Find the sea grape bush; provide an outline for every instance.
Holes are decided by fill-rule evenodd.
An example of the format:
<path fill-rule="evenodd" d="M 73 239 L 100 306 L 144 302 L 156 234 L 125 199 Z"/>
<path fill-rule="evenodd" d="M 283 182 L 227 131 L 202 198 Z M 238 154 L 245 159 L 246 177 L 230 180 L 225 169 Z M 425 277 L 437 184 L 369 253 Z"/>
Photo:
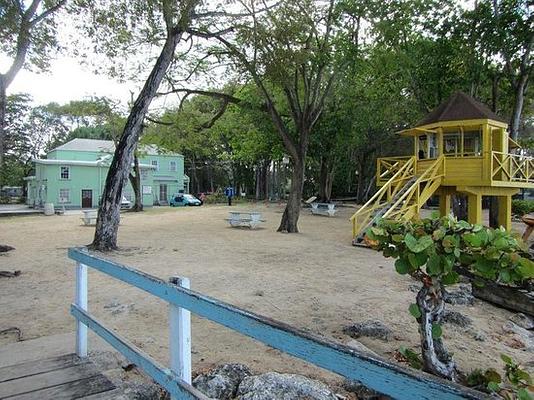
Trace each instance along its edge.
<path fill-rule="evenodd" d="M 492 368 L 485 371 L 478 369 L 472 372 L 467 378 L 467 384 L 472 387 L 478 388 L 482 390 L 496 394 L 507 400 L 517 399 L 518 400 L 532 400 L 533 398 L 530 394 L 534 392 L 533 380 L 529 373 L 521 368 L 516 362 L 512 360 L 509 356 L 502 354 L 501 359 L 504 363 L 504 377 Z"/>
<path fill-rule="evenodd" d="M 448 216 L 440 218 L 430 218 L 406 222 L 387 220 L 381 220 L 366 232 L 366 242 L 372 247 L 382 252 L 384 256 L 395 258 L 395 269 L 400 274 L 408 274 L 421 282 L 422 286 L 416 296 L 416 302 L 410 305 L 409 312 L 418 322 L 421 341 L 423 370 L 454 381 L 460 380 L 456 365 L 442 341 L 442 320 L 444 309 L 445 286 L 457 283 L 461 273 L 468 273 L 476 278 L 474 284 L 482 284 L 486 280 L 508 285 L 519 285 L 534 277 L 534 263 L 530 258 L 526 247 L 523 242 L 503 229 L 494 229 L 472 224 Z"/>
<path fill-rule="evenodd" d="M 473 274 L 482 278 L 504 284 L 514 285 L 534 277 L 534 263 L 530 258 L 524 243 L 501 228 L 497 229 L 487 228 L 480 225 L 472 225 L 465 221 L 458 221 L 452 217 L 422 219 L 418 221 L 406 222 L 383 220 L 367 231 L 367 242 L 388 257 L 396 258 L 395 267 L 398 273 L 415 275 L 427 279 L 437 280 L 446 285 L 457 283 L 459 276 L 457 267 L 461 266 L 468 269 Z"/>

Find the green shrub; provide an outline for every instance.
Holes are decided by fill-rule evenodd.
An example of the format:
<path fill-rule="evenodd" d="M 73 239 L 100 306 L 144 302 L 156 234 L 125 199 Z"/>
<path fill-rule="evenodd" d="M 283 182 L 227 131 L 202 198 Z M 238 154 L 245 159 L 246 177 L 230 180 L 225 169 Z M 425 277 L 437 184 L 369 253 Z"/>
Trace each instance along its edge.
<path fill-rule="evenodd" d="M 407 274 L 423 283 L 414 302 L 409 306 L 408 311 L 419 324 L 423 365 L 423 370 L 453 380 L 459 379 L 457 368 L 451 354 L 447 352 L 442 339 L 442 327 L 445 286 L 458 283 L 459 273 L 465 270 L 476 277 L 475 284 L 483 284 L 484 279 L 502 284 L 515 285 L 534 278 L 534 264 L 524 243 L 501 228 L 494 229 L 459 221 L 452 217 L 434 218 L 415 221 L 402 221 L 382 220 L 366 232 L 366 240 L 369 245 L 382 252 L 384 256 L 396 259 L 395 268 L 399 274 Z"/>
<path fill-rule="evenodd" d="M 534 212 L 534 201 L 532 200 L 521 200 L 517 199 L 519 200 L 513 200 L 512 203 L 512 212 L 513 214 L 521 216 Z"/>

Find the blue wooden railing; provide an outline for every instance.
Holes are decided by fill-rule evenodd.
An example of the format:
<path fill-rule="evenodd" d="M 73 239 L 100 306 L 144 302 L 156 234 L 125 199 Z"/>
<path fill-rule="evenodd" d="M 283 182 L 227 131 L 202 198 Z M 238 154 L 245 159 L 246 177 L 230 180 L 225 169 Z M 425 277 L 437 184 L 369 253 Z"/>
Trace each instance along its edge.
<path fill-rule="evenodd" d="M 167 302 L 172 306 L 188 310 L 197 315 L 253 338 L 265 344 L 352 380 L 357 380 L 368 387 L 393 398 L 410 400 L 419 399 L 478 399 L 487 398 L 484 394 L 415 370 L 404 368 L 380 358 L 367 354 L 341 344 L 294 328 L 286 324 L 246 311 L 186 288 L 178 286 L 124 265 L 90 254 L 83 248 L 70 248 L 68 252 L 69 257 L 78 263 L 76 304 L 71 305 L 71 314 L 77 319 L 78 327 L 77 351 L 83 356 L 87 353 L 85 328 L 89 328 L 109 343 L 133 363 L 137 365 L 168 391 L 174 399 L 208 399 L 204 395 L 194 388 L 175 371 L 161 365 L 139 349 L 104 326 L 87 312 L 87 300 L 83 293 L 87 286 L 85 267 L 90 267 L 143 290 Z"/>

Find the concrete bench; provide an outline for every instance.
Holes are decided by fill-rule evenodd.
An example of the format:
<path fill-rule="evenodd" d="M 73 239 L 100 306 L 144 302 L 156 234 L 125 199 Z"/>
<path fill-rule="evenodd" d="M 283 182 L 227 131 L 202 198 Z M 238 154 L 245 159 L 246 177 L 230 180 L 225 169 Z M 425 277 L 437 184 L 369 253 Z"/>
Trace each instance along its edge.
<path fill-rule="evenodd" d="M 247 226 L 252 229 L 256 229 L 261 223 L 265 222 L 265 220 L 261 218 L 261 212 L 241 212 L 233 211 L 229 213 L 229 218 L 226 219 L 232 227 Z"/>
<path fill-rule="evenodd" d="M 97 210 L 82 210 L 82 211 L 84 215 L 81 219 L 86 226 L 95 225 L 96 225 L 97 215 Z"/>
<path fill-rule="evenodd" d="M 311 206 L 311 210 L 312 214 L 317 215 L 331 216 L 330 217 L 334 216 L 337 211 L 335 208 L 335 204 L 331 203 L 312 203 Z"/>

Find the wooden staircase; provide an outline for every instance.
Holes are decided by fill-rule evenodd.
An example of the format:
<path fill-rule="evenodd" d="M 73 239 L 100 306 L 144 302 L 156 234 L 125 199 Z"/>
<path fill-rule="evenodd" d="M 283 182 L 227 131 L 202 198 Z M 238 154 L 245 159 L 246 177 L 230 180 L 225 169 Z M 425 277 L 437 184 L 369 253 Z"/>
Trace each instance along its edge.
<path fill-rule="evenodd" d="M 407 221 L 416 216 L 421 208 L 437 189 L 441 185 L 444 175 L 445 164 L 444 157 L 440 156 L 427 168 L 418 174 L 415 156 L 407 159 L 389 163 L 385 171 L 379 171 L 379 179 L 391 176 L 368 202 L 357 211 L 351 218 L 353 226 L 353 244 L 357 245 L 363 241 L 366 230 L 382 218 Z"/>

